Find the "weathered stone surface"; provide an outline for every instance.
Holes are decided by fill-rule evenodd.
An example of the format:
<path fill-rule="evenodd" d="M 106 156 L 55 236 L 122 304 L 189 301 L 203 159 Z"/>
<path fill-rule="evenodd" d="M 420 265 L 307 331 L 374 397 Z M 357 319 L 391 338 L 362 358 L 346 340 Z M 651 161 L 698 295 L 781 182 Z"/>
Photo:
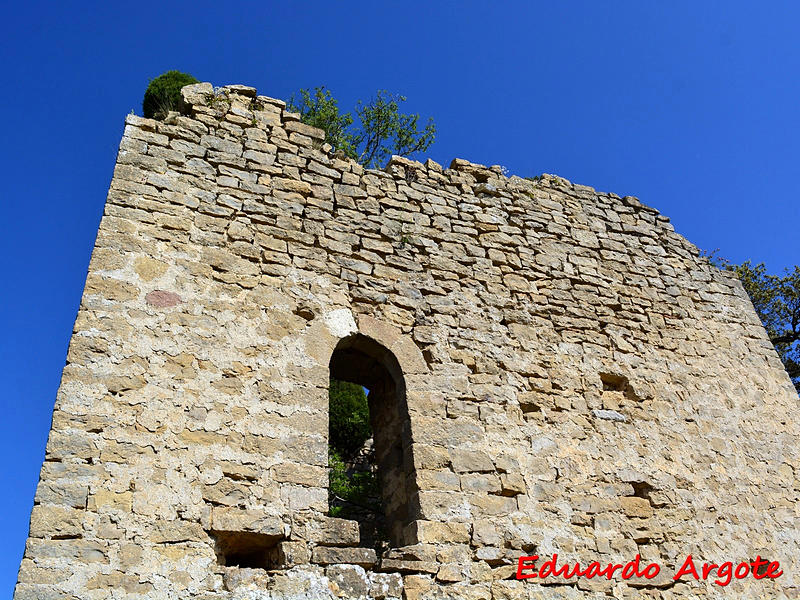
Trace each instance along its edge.
<path fill-rule="evenodd" d="M 369 590 L 369 581 L 366 573 L 363 568 L 357 565 L 345 564 L 333 565 L 326 568 L 326 575 L 329 579 L 331 588 L 336 596 L 349 599 L 366 598 Z"/>
<path fill-rule="evenodd" d="M 15 598 L 143 598 L 229 600 L 236 598 L 478 598 L 780 598 L 797 596 L 800 535 L 796 526 L 800 427 L 796 394 L 739 282 L 708 263 L 657 211 L 630 197 L 620 198 L 546 174 L 535 181 L 503 176 L 502 169 L 455 159 L 448 168 L 394 156 L 383 172 L 329 154 L 321 133 L 250 87 L 197 84 L 183 89 L 183 107 L 164 121 L 128 117 L 61 383 Z M 328 384 L 332 373 L 348 373 L 369 389 L 389 548 L 378 556 L 355 522 L 328 515 Z M 533 552 L 570 562 L 627 562 L 637 554 L 664 567 L 658 580 L 515 581 L 515 560 Z M 758 555 L 781 561 L 780 579 L 736 580 L 723 589 L 709 581 L 672 582 L 666 574 L 691 553 L 702 560 L 735 560 Z"/>
<path fill-rule="evenodd" d="M 478 450 L 453 449 L 451 453 L 452 464 L 455 471 L 460 473 L 465 472 L 495 472 L 495 467 L 490 457 L 485 451 Z"/>
<path fill-rule="evenodd" d="M 637 517 L 646 518 L 653 515 L 653 510 L 648 500 L 644 498 L 634 497 L 622 497 L 620 500 L 624 514 L 630 517 Z"/>
<path fill-rule="evenodd" d="M 310 555 L 307 544 L 301 541 L 282 541 L 277 546 L 276 564 L 286 568 L 290 568 L 294 566 L 306 564 L 310 562 Z"/>
<path fill-rule="evenodd" d="M 148 293 L 145 298 L 148 305 L 158 308 L 172 307 L 181 303 L 182 301 L 179 295 L 173 292 L 161 290 L 155 290 Z"/>
<path fill-rule="evenodd" d="M 209 95 L 213 94 L 214 89 L 212 84 L 205 82 L 185 86 L 181 91 L 182 99 L 185 109 L 190 110 L 193 105 L 204 105 L 207 101 Z"/>
<path fill-rule="evenodd" d="M 299 517 L 293 525 L 293 535 L 322 545 L 331 546 L 354 546 L 359 544 L 360 536 L 358 522 L 356 521 L 324 516 L 312 518 Z"/>
<path fill-rule="evenodd" d="M 321 546 L 314 549 L 312 556 L 312 561 L 318 564 L 328 565 L 332 564 L 347 563 L 367 567 L 371 567 L 377 562 L 376 553 L 372 548 L 359 548 L 329 547 Z"/>
<path fill-rule="evenodd" d="M 281 519 L 269 516 L 259 510 L 246 510 L 230 507 L 214 507 L 211 511 L 211 519 L 210 528 L 216 531 L 239 531 L 259 533 L 267 535 L 280 536 L 284 534 L 284 526 Z"/>
<path fill-rule="evenodd" d="M 148 257 L 143 256 L 136 259 L 134 266 L 135 271 L 143 281 L 148 282 L 161 276 L 166 272 L 168 265 L 161 261 Z"/>
<path fill-rule="evenodd" d="M 61 537 L 69 536 L 74 537 L 82 535 L 82 523 L 85 511 L 70 508 L 46 505 L 40 505 L 33 508 L 30 526 L 30 538 Z"/>
<path fill-rule="evenodd" d="M 381 570 L 403 573 L 437 573 L 440 567 L 438 563 L 434 561 L 406 560 L 397 559 L 382 559 L 381 564 Z"/>
<path fill-rule="evenodd" d="M 165 543 L 169 543 L 174 544 L 182 542 L 208 542 L 208 537 L 199 523 L 195 523 L 178 520 L 166 521 L 157 520 L 153 524 L 149 537 L 152 542 L 160 544 Z"/>
<path fill-rule="evenodd" d="M 415 521 L 407 526 L 407 539 L 413 539 L 415 543 L 468 543 L 470 539 L 469 525 L 465 523 L 443 523 L 427 521 Z"/>
<path fill-rule="evenodd" d="M 40 504 L 52 504 L 77 508 L 85 508 L 87 503 L 88 493 L 88 485 L 81 482 L 67 480 L 65 481 L 42 482 L 37 490 L 35 501 Z"/>
<path fill-rule="evenodd" d="M 402 597 L 403 583 L 402 577 L 396 573 L 369 573 L 369 597 L 379 600 L 387 600 L 391 598 L 398 598 Z"/>

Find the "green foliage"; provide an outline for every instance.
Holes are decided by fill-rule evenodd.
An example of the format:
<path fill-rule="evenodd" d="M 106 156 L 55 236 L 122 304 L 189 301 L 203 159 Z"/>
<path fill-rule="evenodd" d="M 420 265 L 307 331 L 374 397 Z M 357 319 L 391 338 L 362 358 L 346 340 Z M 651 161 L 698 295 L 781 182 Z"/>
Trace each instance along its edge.
<path fill-rule="evenodd" d="M 348 472 L 347 465 L 338 452 L 329 446 L 329 494 L 330 516 L 347 518 L 362 510 L 376 512 L 380 508 L 379 499 L 379 491 L 377 479 L 372 471 L 356 471 Z"/>
<path fill-rule="evenodd" d="M 145 118 L 152 118 L 163 119 L 169 111 L 179 110 L 181 100 L 180 91 L 183 86 L 199 82 L 193 76 L 176 70 L 171 70 L 151 80 L 145 92 L 142 107 Z"/>
<path fill-rule="evenodd" d="M 367 103 L 359 101 L 355 110 L 358 120 L 356 124 L 350 113 L 340 114 L 337 102 L 324 87 L 318 87 L 313 90 L 301 89 L 299 101 L 293 96 L 288 103 L 289 109 L 299 113 L 303 122 L 323 129 L 326 133 L 326 141 L 339 151 L 369 168 L 380 168 L 392 154 L 406 156 L 427 150 L 435 139 L 435 125 L 432 118 L 421 129 L 419 114 L 404 114 L 400 112 L 400 103 L 407 101 L 404 96 L 392 94 L 384 90 L 379 90 L 374 98 Z"/>
<path fill-rule="evenodd" d="M 375 512 L 379 507 L 379 493 L 377 480 L 373 472 L 348 469 L 348 462 L 353 460 L 365 443 L 372 435 L 366 394 L 360 385 L 331 379 L 329 386 L 329 500 L 331 516 L 350 517 L 362 510 Z"/>
<path fill-rule="evenodd" d="M 795 266 L 791 272 L 788 268 L 783 276 L 769 275 L 763 262 L 754 266 L 750 260 L 739 265 L 711 256 L 712 262 L 721 268 L 734 272 L 738 276 L 785 367 L 800 394 L 800 266 Z"/>
<path fill-rule="evenodd" d="M 326 134 L 326 141 L 337 150 L 352 158 L 357 157 L 348 128 L 353 124 L 353 117 L 348 113 L 340 114 L 337 101 L 324 87 L 318 87 L 313 90 L 301 89 L 299 101 L 294 95 L 287 103 L 289 110 L 300 114 L 302 122 L 324 130 Z"/>
<path fill-rule="evenodd" d="M 408 156 L 414 153 L 427 150 L 435 139 L 435 124 L 430 118 L 424 129 L 419 131 L 419 114 L 406 115 L 399 112 L 399 103 L 406 100 L 405 96 L 394 95 L 382 90 L 367 104 L 359 102 L 356 109 L 361 125 L 360 129 L 354 134 L 354 145 L 358 150 L 358 161 L 365 166 L 372 167 L 382 166 L 392 154 Z"/>
<path fill-rule="evenodd" d="M 331 380 L 329 390 L 329 425 L 330 437 L 329 442 L 332 449 L 346 460 L 351 460 L 365 442 L 372 435 L 366 394 L 361 386 L 352 383 L 335 380 Z"/>

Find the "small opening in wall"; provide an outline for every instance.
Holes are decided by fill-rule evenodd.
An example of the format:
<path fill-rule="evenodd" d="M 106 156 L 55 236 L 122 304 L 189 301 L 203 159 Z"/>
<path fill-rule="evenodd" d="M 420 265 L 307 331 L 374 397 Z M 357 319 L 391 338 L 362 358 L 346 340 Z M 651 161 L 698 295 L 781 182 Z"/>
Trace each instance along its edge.
<path fill-rule="evenodd" d="M 637 402 L 641 400 L 634 391 L 628 379 L 624 376 L 608 373 L 601 373 L 603 408 L 615 410 L 619 409 L 622 405 L 628 402 Z"/>
<path fill-rule="evenodd" d="M 650 496 L 651 492 L 653 492 L 655 488 L 647 482 L 633 482 L 631 484 L 634 490 L 633 496 L 642 498 L 650 501 Z"/>
<path fill-rule="evenodd" d="M 627 386 L 627 379 L 622 376 L 606 373 L 601 373 L 600 376 L 602 383 L 603 392 L 614 391 L 624 392 Z"/>
<path fill-rule="evenodd" d="M 410 420 L 406 399 L 404 378 L 398 361 L 390 351 L 373 340 L 360 334 L 341 340 L 332 355 L 330 362 L 331 386 L 329 392 L 330 418 L 329 422 L 330 462 L 329 496 L 331 515 L 357 521 L 359 525 L 361 545 L 374 547 L 379 552 L 387 547 L 404 545 L 404 531 L 408 523 L 418 518 L 418 491 L 413 471 Z"/>
<path fill-rule="evenodd" d="M 767 574 L 768 569 L 770 562 L 767 558 L 762 558 L 759 554 L 758 558 L 760 558 L 759 564 L 755 570 L 754 575 L 763 576 Z M 756 563 L 756 559 L 750 560 L 751 564 Z"/>
<path fill-rule="evenodd" d="M 422 350 L 422 354 L 425 361 L 429 366 L 434 362 L 434 358 L 433 353 L 429 348 L 425 348 L 427 349 Z"/>
<path fill-rule="evenodd" d="M 281 538 L 277 536 L 267 535 L 250 532 L 213 531 L 211 535 L 215 542 L 215 550 L 219 564 L 224 566 L 245 568 L 262 569 L 274 568 L 278 566 L 275 562 L 277 545 Z"/>

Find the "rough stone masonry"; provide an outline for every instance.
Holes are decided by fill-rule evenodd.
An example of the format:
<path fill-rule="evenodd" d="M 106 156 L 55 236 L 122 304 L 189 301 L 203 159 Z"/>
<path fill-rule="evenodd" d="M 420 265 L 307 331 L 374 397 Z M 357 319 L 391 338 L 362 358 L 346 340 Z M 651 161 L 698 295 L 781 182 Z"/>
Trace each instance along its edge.
<path fill-rule="evenodd" d="M 490 600 L 565 598 L 799 598 L 799 400 L 738 280 L 712 266 L 653 208 L 546 174 L 535 183 L 457 158 L 448 168 L 395 157 L 382 172 L 333 155 L 320 130 L 305 125 L 280 102 L 244 86 L 213 87 L 206 83 L 183 88 L 184 109 L 161 122 L 128 116 L 57 399 L 15 600 L 114 599 L 460 598 Z M 379 553 L 359 541 L 359 523 L 327 516 L 328 381 L 331 375 L 367 386 L 390 548 Z M 627 562 L 637 555 L 663 567 L 655 579 L 515 579 L 518 556 L 555 554 L 565 562 Z M 778 560 L 785 574 L 776 579 L 736 579 L 728 586 L 671 576 L 689 553 L 703 561 Z"/>

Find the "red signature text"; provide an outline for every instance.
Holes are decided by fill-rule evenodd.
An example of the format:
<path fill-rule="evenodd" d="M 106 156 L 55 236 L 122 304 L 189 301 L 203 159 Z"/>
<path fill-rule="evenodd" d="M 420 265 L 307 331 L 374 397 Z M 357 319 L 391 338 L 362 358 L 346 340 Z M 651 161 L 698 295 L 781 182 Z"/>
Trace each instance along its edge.
<path fill-rule="evenodd" d="M 516 579 L 545 579 L 549 577 L 560 577 L 564 579 L 583 577 L 590 579 L 596 577 L 605 577 L 610 581 L 619 571 L 619 577 L 623 580 L 634 578 L 652 579 L 660 573 L 661 567 L 655 563 L 642 564 L 641 557 L 638 553 L 634 559 L 624 564 L 618 563 L 608 563 L 604 565 L 596 561 L 590 562 L 583 569 L 579 562 L 558 565 L 558 554 L 554 553 L 551 557 L 538 565 L 539 555 L 521 556 L 518 561 Z M 757 580 L 766 578 L 775 579 L 783 574 L 778 561 L 769 561 L 758 556 L 751 562 L 744 561 L 737 564 L 727 561 L 720 564 L 704 562 L 698 567 L 690 553 L 672 578 L 676 581 L 683 577 L 693 577 L 696 581 L 712 578 L 714 584 L 725 587 L 734 579 L 743 579 L 750 576 Z"/>

